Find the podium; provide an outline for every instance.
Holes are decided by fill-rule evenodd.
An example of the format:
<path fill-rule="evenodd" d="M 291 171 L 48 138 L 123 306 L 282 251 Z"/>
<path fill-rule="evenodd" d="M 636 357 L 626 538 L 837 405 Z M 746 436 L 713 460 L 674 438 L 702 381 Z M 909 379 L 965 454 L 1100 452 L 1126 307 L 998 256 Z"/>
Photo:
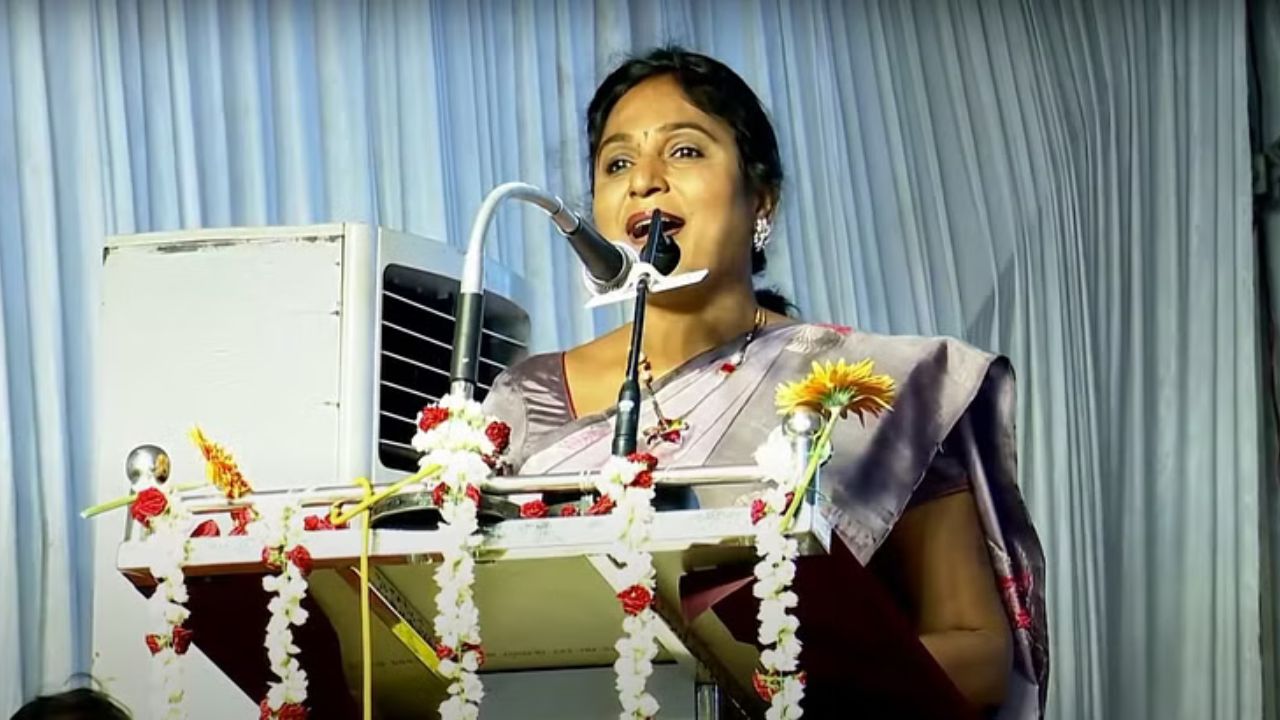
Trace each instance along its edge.
<path fill-rule="evenodd" d="M 607 554 L 617 532 L 608 516 L 500 520 L 489 525 L 478 559 L 475 591 L 487 659 L 481 675 L 488 691 L 481 717 L 558 718 L 562 720 L 617 716 L 612 667 L 623 614 L 614 594 L 621 589 Z M 752 522 L 745 506 L 663 512 L 656 517 L 651 544 L 657 574 L 660 652 L 650 684 L 663 709 L 660 717 L 707 719 L 762 716 L 764 705 L 753 693 L 751 676 L 757 665 L 755 606 L 750 594 L 754 556 Z M 841 546 L 812 505 L 805 504 L 793 528 L 803 554 L 796 583 L 805 652 L 801 659 L 811 678 L 806 717 L 974 717 L 866 571 Z M 441 537 L 435 530 L 378 528 L 372 534 L 370 561 L 375 716 L 387 720 L 432 717 L 447 685 L 437 673 L 430 618 L 434 615 L 433 559 L 440 557 Z M 185 571 L 191 593 L 189 626 L 195 633 L 195 645 L 251 698 L 262 697 L 269 675 L 261 638 L 267 617 L 260 543 L 252 537 L 195 538 Z M 314 561 L 307 601 L 313 617 L 296 632 L 303 666 L 309 675 L 311 718 L 357 719 L 360 687 L 359 529 L 308 532 L 306 543 Z M 118 546 L 118 569 L 143 593 L 150 591 L 150 546 L 131 538 Z M 186 501 L 194 512 L 213 517 L 227 509 L 221 498 L 196 496 Z M 312 494 L 317 513 L 345 490 Z M 257 506 L 267 509 L 282 493 L 270 492 L 254 496 Z M 844 649 L 821 640 L 824 636 L 850 645 Z"/>

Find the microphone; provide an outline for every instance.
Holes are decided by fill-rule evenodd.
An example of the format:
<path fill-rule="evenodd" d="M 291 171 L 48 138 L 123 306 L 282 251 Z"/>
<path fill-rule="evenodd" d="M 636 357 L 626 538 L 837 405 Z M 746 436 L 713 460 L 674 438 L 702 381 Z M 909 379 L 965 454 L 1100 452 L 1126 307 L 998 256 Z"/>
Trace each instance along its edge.
<path fill-rule="evenodd" d="M 634 265 L 639 259 L 634 249 L 627 245 L 609 241 L 590 223 L 560 203 L 559 207 L 550 213 L 551 219 L 567 240 L 584 265 L 584 278 L 596 295 L 619 289 L 626 281 Z"/>

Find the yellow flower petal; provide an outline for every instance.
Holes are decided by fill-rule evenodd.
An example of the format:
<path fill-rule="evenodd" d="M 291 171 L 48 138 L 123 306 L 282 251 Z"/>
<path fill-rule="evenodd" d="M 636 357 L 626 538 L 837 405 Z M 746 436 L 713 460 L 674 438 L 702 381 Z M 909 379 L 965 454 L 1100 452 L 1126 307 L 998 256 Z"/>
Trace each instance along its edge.
<path fill-rule="evenodd" d="M 850 365 L 842 359 L 835 362 L 813 362 L 810 374 L 800 381 L 780 384 L 775 396 L 775 402 L 780 414 L 787 414 L 799 408 L 809 408 L 844 417 L 851 413 L 865 421 L 866 416 L 875 417 L 890 409 L 895 398 L 895 382 L 889 375 L 874 373 L 874 362 L 869 359 Z"/>

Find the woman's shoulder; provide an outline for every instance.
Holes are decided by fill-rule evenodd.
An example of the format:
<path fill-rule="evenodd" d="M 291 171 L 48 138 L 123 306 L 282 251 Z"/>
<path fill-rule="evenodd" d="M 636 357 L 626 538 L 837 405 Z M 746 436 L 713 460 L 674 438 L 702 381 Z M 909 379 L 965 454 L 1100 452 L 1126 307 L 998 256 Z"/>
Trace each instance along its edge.
<path fill-rule="evenodd" d="M 1001 359 L 1000 355 L 981 348 L 960 338 L 942 335 L 890 334 L 858 329 L 846 325 L 812 322 L 797 322 L 784 328 L 788 333 L 787 350 L 815 360 L 835 360 L 838 355 L 850 361 L 872 358 L 920 358 L 942 355 L 964 362 L 986 365 Z"/>

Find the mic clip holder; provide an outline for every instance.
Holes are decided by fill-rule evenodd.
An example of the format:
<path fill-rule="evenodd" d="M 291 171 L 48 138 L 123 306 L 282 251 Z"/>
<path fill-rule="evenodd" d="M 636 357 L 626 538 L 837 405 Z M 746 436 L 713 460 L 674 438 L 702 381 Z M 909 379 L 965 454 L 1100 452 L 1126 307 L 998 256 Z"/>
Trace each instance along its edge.
<path fill-rule="evenodd" d="M 588 274 L 584 271 L 584 278 L 594 297 L 585 304 L 586 309 L 593 309 L 635 298 L 642 279 L 647 280 L 647 293 L 652 294 L 680 288 L 701 282 L 708 274 L 706 269 L 672 275 L 664 275 L 650 263 L 636 260 L 631 265 L 628 275 L 618 288 L 607 292 L 599 292 L 594 286 Z"/>

